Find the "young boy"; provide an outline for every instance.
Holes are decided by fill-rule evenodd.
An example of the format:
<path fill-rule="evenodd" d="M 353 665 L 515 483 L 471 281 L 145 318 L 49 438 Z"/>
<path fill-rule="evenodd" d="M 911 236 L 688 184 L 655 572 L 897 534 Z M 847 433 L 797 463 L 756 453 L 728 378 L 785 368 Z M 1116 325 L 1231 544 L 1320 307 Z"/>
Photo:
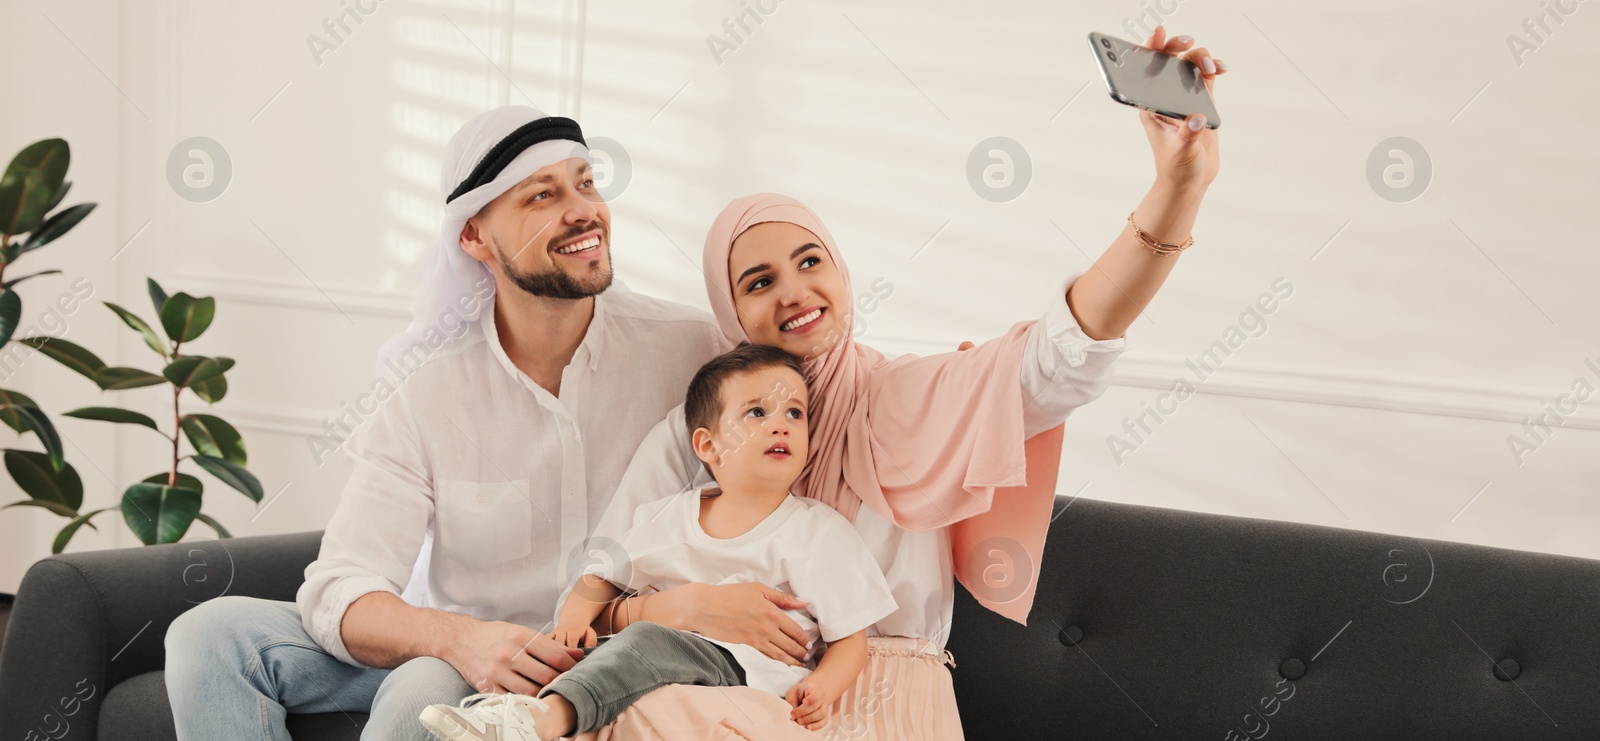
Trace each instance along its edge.
<path fill-rule="evenodd" d="M 419 716 L 438 739 L 517 741 L 546 741 L 600 728 L 649 691 L 668 684 L 747 686 L 784 696 L 793 709 L 790 717 L 810 731 L 825 727 L 831 704 L 854 684 L 867 659 L 865 629 L 897 608 L 880 568 L 852 525 L 827 504 L 788 493 L 806 463 L 808 444 L 807 392 L 800 363 L 785 351 L 766 346 L 744 344 L 704 365 L 690 383 L 684 410 L 694 450 L 718 483 L 643 504 L 634 513 L 631 528 L 619 539 L 628 563 L 604 564 L 579 579 L 560 608 L 552 638 L 571 647 L 595 645 L 591 624 L 621 591 L 663 590 L 694 582 L 712 584 L 760 582 L 809 602 L 807 609 L 786 611 L 807 633 L 811 657 L 803 667 L 789 666 L 745 645 L 728 643 L 642 621 L 630 624 L 533 697 L 508 694 L 475 695 L 455 707 L 433 704 Z M 819 660 L 814 659 L 822 642 L 828 643 Z"/>

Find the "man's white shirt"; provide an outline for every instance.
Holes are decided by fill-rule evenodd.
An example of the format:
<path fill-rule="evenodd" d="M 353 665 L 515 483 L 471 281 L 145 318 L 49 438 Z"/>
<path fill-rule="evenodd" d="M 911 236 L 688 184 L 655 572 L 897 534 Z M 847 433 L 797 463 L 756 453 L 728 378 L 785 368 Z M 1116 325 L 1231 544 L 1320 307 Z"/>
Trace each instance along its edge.
<path fill-rule="evenodd" d="M 570 584 L 566 558 L 577 554 L 606 509 L 640 441 L 673 408 L 682 403 L 691 377 L 706 361 L 731 348 L 709 312 L 634 293 L 617 284 L 597 296 L 589 328 L 561 378 L 558 399 L 512 365 L 499 343 L 491 310 L 486 310 L 478 326 L 407 376 L 394 393 L 344 446 L 355 466 L 297 598 L 307 632 L 336 658 L 357 665 L 341 641 L 341 623 L 349 605 L 368 592 L 391 592 L 415 605 L 543 629 L 553 617 L 558 597 Z"/>

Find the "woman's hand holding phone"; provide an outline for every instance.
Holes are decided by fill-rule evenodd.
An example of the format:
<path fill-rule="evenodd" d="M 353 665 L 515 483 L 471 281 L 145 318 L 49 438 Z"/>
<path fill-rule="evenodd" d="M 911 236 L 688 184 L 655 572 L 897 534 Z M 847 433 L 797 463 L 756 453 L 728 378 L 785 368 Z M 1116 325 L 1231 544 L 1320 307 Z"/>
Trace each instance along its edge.
<path fill-rule="evenodd" d="M 1154 154 L 1158 182 L 1182 192 L 1204 191 L 1218 174 L 1219 162 L 1217 130 L 1205 127 L 1203 114 L 1192 114 L 1183 122 L 1142 109 L 1139 114 Z M 1213 92 L 1215 77 L 1228 71 L 1226 65 L 1212 57 L 1208 48 L 1194 46 L 1193 37 L 1184 36 L 1168 38 L 1164 26 L 1158 26 L 1144 44 L 1147 48 L 1173 55 L 1188 61 L 1198 68 L 1208 92 Z"/>

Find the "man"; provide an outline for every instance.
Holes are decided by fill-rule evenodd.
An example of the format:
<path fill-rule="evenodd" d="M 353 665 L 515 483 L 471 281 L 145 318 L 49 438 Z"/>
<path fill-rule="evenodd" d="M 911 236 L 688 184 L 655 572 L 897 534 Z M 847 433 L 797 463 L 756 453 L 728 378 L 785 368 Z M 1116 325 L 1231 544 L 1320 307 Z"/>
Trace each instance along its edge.
<path fill-rule="evenodd" d="M 730 346 L 708 313 L 611 287 L 610 212 L 595 189 L 579 125 L 524 107 L 506 107 L 474 117 L 449 142 L 442 174 L 447 218 L 422 279 L 411 325 L 380 352 L 380 368 L 401 368 L 405 374 L 392 395 L 346 445 L 355 467 L 295 604 L 228 596 L 200 605 L 175 621 L 167 635 L 167 681 L 179 739 L 287 739 L 287 713 L 370 712 L 363 739 L 428 738 L 417 717 L 426 705 L 455 702 L 478 691 L 534 693 L 582 656 L 536 632 L 549 625 L 558 599 L 640 440 L 681 400 L 696 369 Z M 707 622 L 713 632 L 759 614 L 769 636 L 786 646 L 773 602 L 784 608 L 782 593 L 729 589 L 682 613 Z"/>

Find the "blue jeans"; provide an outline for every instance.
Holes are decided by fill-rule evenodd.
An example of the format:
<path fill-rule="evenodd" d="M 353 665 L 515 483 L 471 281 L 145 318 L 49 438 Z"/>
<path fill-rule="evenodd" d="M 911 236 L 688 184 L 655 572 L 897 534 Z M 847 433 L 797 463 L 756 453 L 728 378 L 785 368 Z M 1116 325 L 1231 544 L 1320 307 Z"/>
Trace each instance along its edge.
<path fill-rule="evenodd" d="M 414 659 L 393 670 L 359 667 L 342 662 L 321 648 L 306 634 L 296 604 L 225 595 L 197 606 L 174 621 L 166 634 L 166 682 L 179 741 L 253 740 L 290 741 L 285 722 L 288 713 L 369 713 L 362 739 L 431 739 L 430 734 L 417 719 L 428 704 L 454 704 L 476 692 L 444 661 L 430 657 Z"/>

